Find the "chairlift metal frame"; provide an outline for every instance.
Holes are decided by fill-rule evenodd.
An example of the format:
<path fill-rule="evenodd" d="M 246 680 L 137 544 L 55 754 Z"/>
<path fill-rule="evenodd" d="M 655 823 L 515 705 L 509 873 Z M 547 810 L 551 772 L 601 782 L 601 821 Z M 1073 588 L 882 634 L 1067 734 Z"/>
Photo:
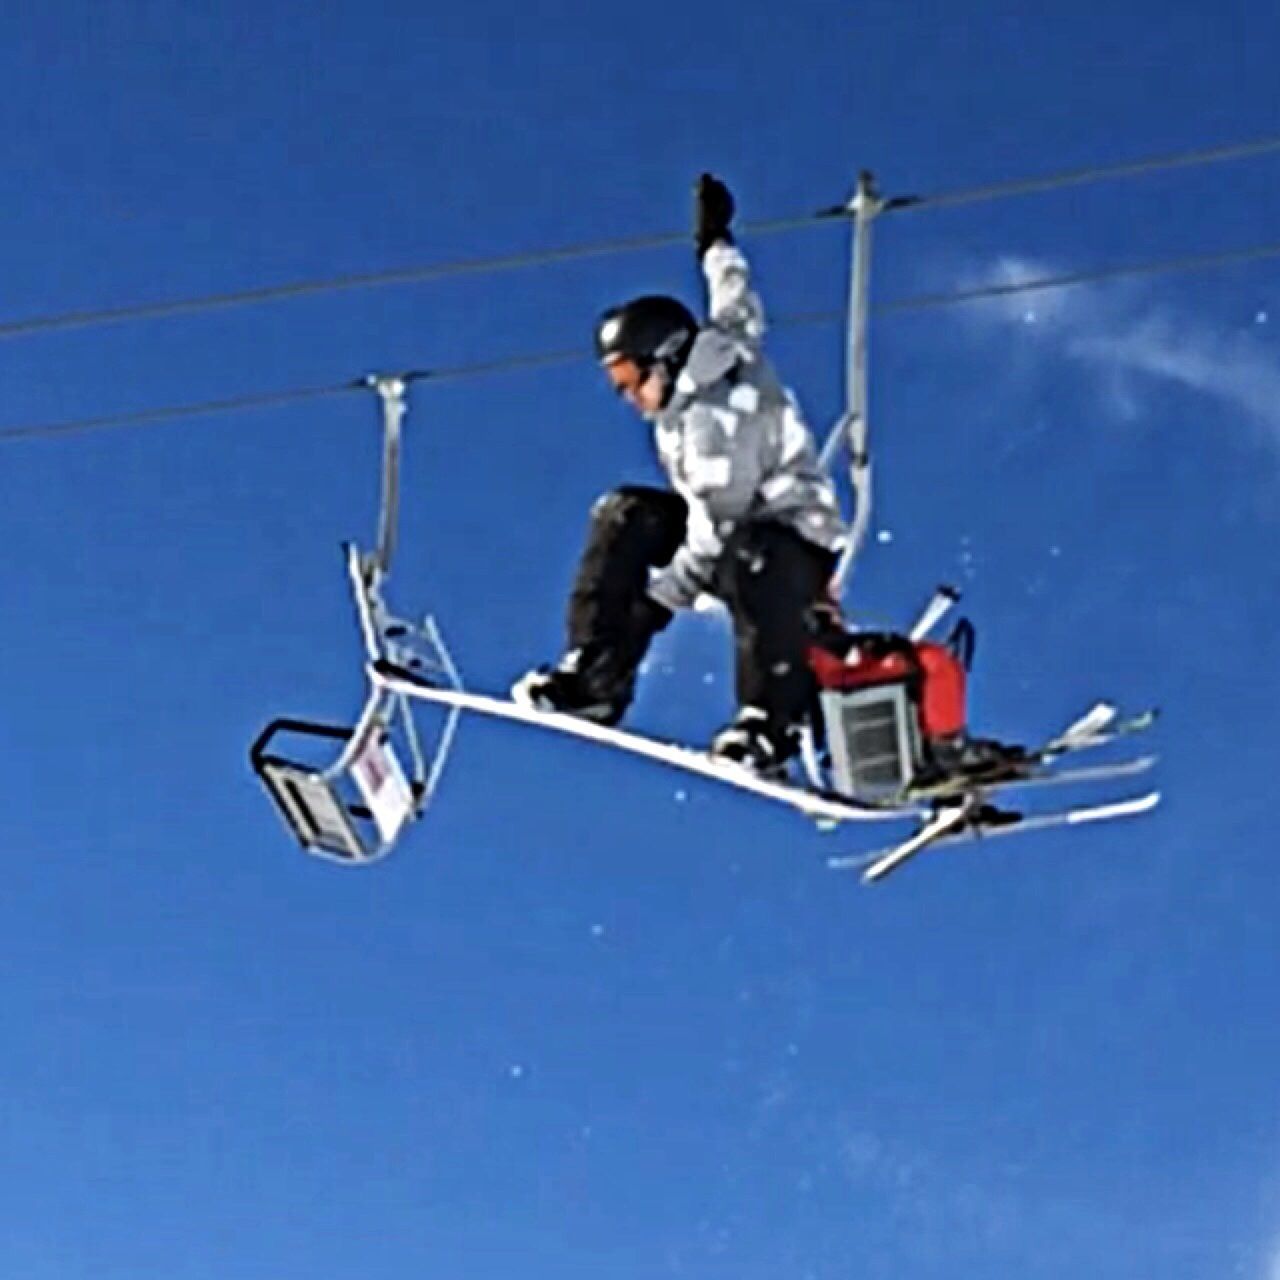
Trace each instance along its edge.
<path fill-rule="evenodd" d="M 422 815 L 434 794 L 453 744 L 459 709 L 446 709 L 432 739 L 421 734 L 407 697 L 371 681 L 363 709 L 352 730 L 295 718 L 278 718 L 266 726 L 250 749 L 250 761 L 292 834 L 307 852 L 345 865 L 374 863 L 390 853 L 406 826 Z M 379 396 L 383 434 L 381 496 L 375 548 L 366 552 L 349 542 L 344 548 L 348 575 L 369 669 L 383 660 L 436 683 L 461 690 L 462 681 L 433 616 L 414 623 L 392 614 L 383 595 L 397 542 L 403 427 L 407 411 L 407 377 L 372 375 L 364 381 Z M 275 746 L 283 737 L 309 741 L 313 748 L 344 744 L 334 762 L 321 768 Z"/>

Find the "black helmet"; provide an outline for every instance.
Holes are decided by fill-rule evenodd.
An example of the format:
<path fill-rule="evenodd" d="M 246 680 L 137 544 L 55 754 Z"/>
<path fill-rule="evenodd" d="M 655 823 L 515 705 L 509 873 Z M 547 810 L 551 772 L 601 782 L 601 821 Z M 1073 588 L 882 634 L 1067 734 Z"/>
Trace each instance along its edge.
<path fill-rule="evenodd" d="M 673 379 L 684 363 L 698 331 L 697 321 L 687 307 L 674 297 L 648 294 L 606 311 L 601 317 L 596 327 L 596 350 L 601 361 L 627 357 L 643 369 L 661 364 Z"/>

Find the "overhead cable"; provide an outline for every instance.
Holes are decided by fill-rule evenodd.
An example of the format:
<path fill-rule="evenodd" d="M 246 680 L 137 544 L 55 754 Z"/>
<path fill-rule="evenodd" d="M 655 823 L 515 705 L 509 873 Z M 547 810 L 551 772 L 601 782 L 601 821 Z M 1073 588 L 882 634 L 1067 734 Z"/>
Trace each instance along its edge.
<path fill-rule="evenodd" d="M 188 404 L 164 406 L 155 409 L 53 423 L 0 429 L 0 443 L 75 433 L 151 425 L 223 412 L 274 407 L 335 396 L 365 388 L 366 382 L 362 379 L 334 385 L 252 394 Z"/>
<path fill-rule="evenodd" d="M 943 293 L 921 294 L 874 304 L 871 309 L 876 314 L 917 312 L 1118 279 L 1187 272 L 1280 257 L 1280 241 L 1243 249 L 1201 254 L 979 286 Z M 367 377 L 340 384 L 242 396 L 115 415 L 54 423 L 0 428 L 0 443 L 86 431 L 141 426 L 211 414 L 276 406 L 340 395 L 367 388 Z M 496 374 L 567 365 L 589 358 L 589 352 L 575 348 L 407 372 L 401 375 L 406 382 L 468 380 Z M 846 314 L 842 309 L 780 315 L 773 323 L 774 329 L 842 321 Z"/>
<path fill-rule="evenodd" d="M 1198 150 L 1163 155 L 1106 166 L 1092 166 L 1048 175 L 920 196 L 897 197 L 886 202 L 886 210 L 935 208 L 977 203 L 1111 180 L 1253 157 L 1280 150 L 1280 136 L 1270 136 L 1251 141 Z"/>
<path fill-rule="evenodd" d="M 0 340 L 135 321 L 170 318 L 338 292 L 485 275 L 684 244 L 687 232 L 633 236 L 533 251 L 313 279 L 182 299 L 75 311 L 0 322 Z M 930 195 L 897 197 L 885 202 L 886 211 L 970 204 L 1059 188 L 1252 157 L 1280 150 L 1280 134 L 1255 140 L 1024 179 Z M 742 233 L 756 237 L 790 231 L 849 216 L 849 206 L 839 205 L 809 214 L 742 224 Z"/>
<path fill-rule="evenodd" d="M 566 246 L 533 252 L 462 260 L 374 272 L 342 275 L 191 298 L 64 313 L 0 323 L 0 339 L 143 320 L 162 319 L 344 291 L 437 281 L 466 276 L 479 276 L 687 243 L 687 234 L 661 233 Z M 743 225 L 745 233 L 765 235 L 812 225 L 820 214 Z"/>

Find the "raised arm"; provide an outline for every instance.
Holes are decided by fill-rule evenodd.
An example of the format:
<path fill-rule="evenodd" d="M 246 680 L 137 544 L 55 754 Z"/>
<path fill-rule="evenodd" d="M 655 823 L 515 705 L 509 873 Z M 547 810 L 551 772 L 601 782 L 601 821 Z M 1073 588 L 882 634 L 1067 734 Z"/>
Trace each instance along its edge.
<path fill-rule="evenodd" d="M 734 200 L 726 185 L 710 174 L 702 174 L 695 187 L 694 230 L 695 244 L 707 284 L 708 296 L 708 315 L 711 323 L 734 336 L 755 343 L 764 336 L 765 321 L 761 300 L 752 288 L 746 259 L 736 245 L 730 227 L 735 210 Z"/>

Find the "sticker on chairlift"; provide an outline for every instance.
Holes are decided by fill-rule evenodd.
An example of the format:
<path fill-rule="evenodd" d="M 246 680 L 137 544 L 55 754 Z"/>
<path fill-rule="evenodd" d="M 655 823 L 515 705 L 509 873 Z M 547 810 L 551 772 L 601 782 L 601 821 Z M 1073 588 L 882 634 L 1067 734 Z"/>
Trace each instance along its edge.
<path fill-rule="evenodd" d="M 387 843 L 395 839 L 414 809 L 412 791 L 403 769 L 388 742 L 376 733 L 371 734 L 351 765 L 351 773 L 369 809 L 382 840 Z"/>

